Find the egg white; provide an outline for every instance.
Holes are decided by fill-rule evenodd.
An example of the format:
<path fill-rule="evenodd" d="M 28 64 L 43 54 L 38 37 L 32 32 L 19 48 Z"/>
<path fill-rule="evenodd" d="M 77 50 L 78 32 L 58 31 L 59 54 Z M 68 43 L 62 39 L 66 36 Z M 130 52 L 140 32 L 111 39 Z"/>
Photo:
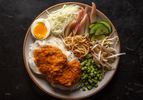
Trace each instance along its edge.
<path fill-rule="evenodd" d="M 72 61 L 73 59 L 77 59 L 77 56 L 76 58 L 72 51 L 68 51 L 65 46 L 62 40 L 59 38 L 52 36 L 47 39 L 45 40 L 37 40 L 32 44 L 29 46 L 29 62 L 33 65 L 31 62 L 34 61 L 34 57 L 33 54 L 34 50 L 39 49 L 44 46 L 49 45 L 59 48 L 62 52 L 62 53 L 66 55 L 68 61 Z"/>
<path fill-rule="evenodd" d="M 39 39 L 35 36 L 34 32 L 34 28 L 35 28 L 37 24 L 41 22 L 41 23 L 45 23 L 44 24 L 47 29 L 46 36 L 43 38 L 41 39 L 44 39 L 48 37 L 50 33 L 50 28 L 51 30 L 50 23 L 48 22 L 49 21 L 43 18 L 39 18 L 37 19 L 32 23 L 31 28 L 31 32 L 34 38 L 35 37 L 37 39 Z"/>
<path fill-rule="evenodd" d="M 65 46 L 62 40 L 59 38 L 52 36 L 48 37 L 47 39 L 43 40 L 36 40 L 34 43 L 30 44 L 29 49 L 29 60 L 28 58 L 29 65 L 33 72 L 37 74 L 38 75 L 42 76 L 43 75 L 39 70 L 37 67 L 37 66 L 34 61 L 34 54 L 33 56 L 34 50 L 39 49 L 44 46 L 49 45 L 59 48 L 62 52 L 62 53 L 66 55 L 67 59 L 69 62 L 75 59 L 76 59 L 78 60 L 76 56 L 74 55 L 72 51 L 68 51 Z M 65 87 L 61 85 L 55 84 L 51 84 L 51 86 L 54 86 L 52 87 L 57 88 L 63 90 L 74 90 L 79 88 L 80 86 L 80 84 L 78 83 L 73 86 L 71 87 Z"/>

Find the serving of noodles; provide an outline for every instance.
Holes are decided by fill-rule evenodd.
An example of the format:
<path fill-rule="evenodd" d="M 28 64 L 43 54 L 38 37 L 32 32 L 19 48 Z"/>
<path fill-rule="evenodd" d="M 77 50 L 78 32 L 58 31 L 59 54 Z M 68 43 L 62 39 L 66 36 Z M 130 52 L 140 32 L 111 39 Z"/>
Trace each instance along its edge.
<path fill-rule="evenodd" d="M 77 35 L 73 36 L 69 36 L 64 38 L 64 42 L 66 47 L 70 50 L 74 52 L 72 53 L 76 54 L 74 55 L 80 58 L 84 57 L 85 55 L 89 53 L 90 49 L 90 44 L 88 40 L 86 35 Z"/>

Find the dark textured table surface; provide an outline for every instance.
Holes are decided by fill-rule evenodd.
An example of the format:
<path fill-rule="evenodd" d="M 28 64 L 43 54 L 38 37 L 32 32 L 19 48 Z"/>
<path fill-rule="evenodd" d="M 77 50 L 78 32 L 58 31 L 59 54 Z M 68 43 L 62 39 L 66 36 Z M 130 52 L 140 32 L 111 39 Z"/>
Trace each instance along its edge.
<path fill-rule="evenodd" d="M 65 2 L 67 0 L 0 0 L 0 100 L 50 100 L 54 100 L 56 99 L 45 94 L 39 90 L 31 80 L 28 75 L 24 66 L 23 59 L 22 50 L 23 42 L 25 34 L 33 19 L 40 13 L 48 7 L 61 2 Z M 118 68 L 117 72 L 109 84 L 101 91 L 97 94 L 87 99 L 104 100 L 143 100 L 143 5 L 143 0 L 94 0 L 92 1 L 96 2 L 97 8 L 107 15 L 113 23 L 118 31 L 121 42 L 121 46 L 122 52 L 126 52 L 127 54 L 121 57 Z M 91 4 L 92 0 L 75 0 L 84 3 Z"/>

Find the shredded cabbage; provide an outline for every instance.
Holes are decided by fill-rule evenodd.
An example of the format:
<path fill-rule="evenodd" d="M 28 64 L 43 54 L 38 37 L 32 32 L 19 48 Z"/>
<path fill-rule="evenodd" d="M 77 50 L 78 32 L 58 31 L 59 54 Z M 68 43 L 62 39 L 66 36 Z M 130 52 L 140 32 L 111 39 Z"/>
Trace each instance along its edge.
<path fill-rule="evenodd" d="M 65 28 L 69 23 L 75 19 L 78 13 L 78 11 L 80 7 L 81 6 L 75 5 L 64 5 L 62 8 L 57 10 L 50 13 L 49 14 L 47 19 L 50 23 L 51 27 L 51 32 L 56 35 L 58 35 L 64 32 Z"/>

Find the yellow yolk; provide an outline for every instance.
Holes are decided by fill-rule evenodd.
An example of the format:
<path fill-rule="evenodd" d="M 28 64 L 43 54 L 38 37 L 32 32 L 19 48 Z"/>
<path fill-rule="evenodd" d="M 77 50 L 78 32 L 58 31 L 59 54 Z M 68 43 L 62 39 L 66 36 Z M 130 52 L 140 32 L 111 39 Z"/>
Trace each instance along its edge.
<path fill-rule="evenodd" d="M 34 33 L 35 37 L 39 39 L 43 39 L 46 35 L 48 30 L 47 29 L 44 23 L 40 22 L 38 23 L 37 24 L 34 29 Z"/>

